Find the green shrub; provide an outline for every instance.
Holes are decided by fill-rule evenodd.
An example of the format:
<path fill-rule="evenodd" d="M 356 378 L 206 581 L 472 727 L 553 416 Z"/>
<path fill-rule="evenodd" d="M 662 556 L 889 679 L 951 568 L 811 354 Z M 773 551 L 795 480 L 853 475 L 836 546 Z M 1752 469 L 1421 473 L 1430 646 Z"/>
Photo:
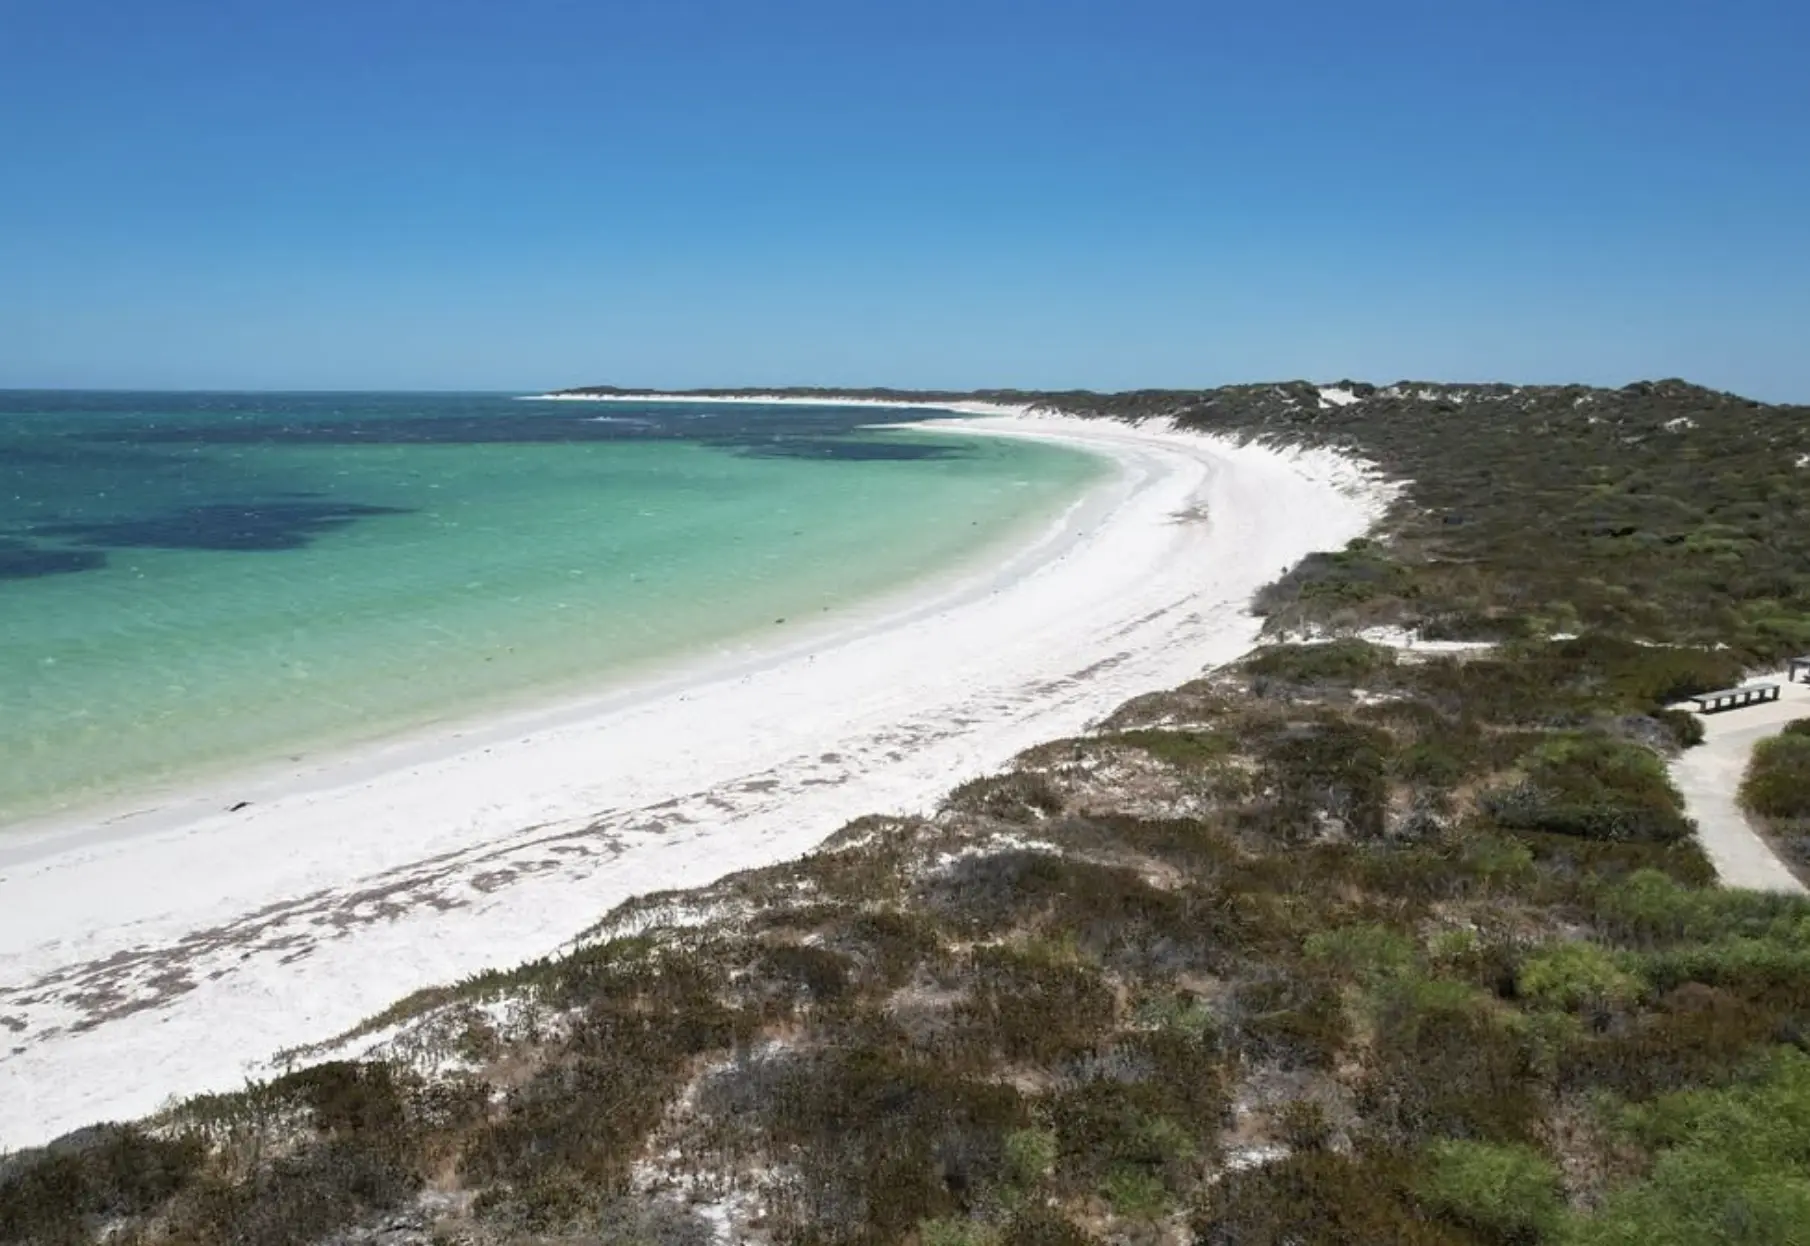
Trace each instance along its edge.
<path fill-rule="evenodd" d="M 1650 710 L 1649 715 L 1666 729 L 1675 744 L 1680 748 L 1690 748 L 1701 744 L 1705 738 L 1705 727 L 1701 718 L 1690 711 L 1666 708 Z"/>
<path fill-rule="evenodd" d="M 1564 1088 L 1598 1094 L 1609 1093 L 1631 1100 L 1646 1100 L 1663 1093 L 1723 1083 L 1758 1050 L 1775 1040 L 1781 1028 L 1780 1012 L 1766 1001 L 1747 1000 L 1734 992 L 1691 982 L 1668 992 L 1657 1001 L 1658 1007 L 1599 1033 L 1584 1034 L 1580 1028 L 1562 1039 L 1552 1064 Z M 1553 1017 L 1570 1014 L 1532 1014 Z"/>
<path fill-rule="evenodd" d="M 207 1150 L 198 1138 L 160 1139 L 132 1126 L 104 1125 L 63 1140 L 38 1153 L 8 1157 L 0 1168 L 0 1242 L 89 1242 L 97 1225 L 109 1219 L 142 1215 L 161 1206 L 195 1180 Z"/>
<path fill-rule="evenodd" d="M 884 990 L 891 990 L 903 985 L 920 965 L 935 955 L 941 945 L 936 925 L 921 914 L 882 909 L 855 913 L 826 932 L 825 945 L 840 951 L 859 967 L 859 975 L 866 984 Z"/>
<path fill-rule="evenodd" d="M 1422 1201 L 1446 1216 L 1490 1233 L 1504 1242 L 1530 1242 L 1542 1240 L 1557 1228 L 1565 1211 L 1559 1169 L 1541 1153 L 1523 1144 L 1502 1145 L 1449 1139 L 1435 1142 L 1428 1148 L 1426 1168 L 1415 1190 Z"/>
<path fill-rule="evenodd" d="M 1102 1184 L 1101 1193 L 1116 1215 L 1130 1219 L 1154 1220 L 1168 1210 L 1174 1203 L 1174 1199 L 1159 1176 L 1143 1169 L 1129 1166 L 1120 1166 L 1113 1169 Z"/>
<path fill-rule="evenodd" d="M 1431 1220 L 1414 1201 L 1403 1166 L 1385 1156 L 1362 1154 L 1352 1157 L 1317 1151 L 1230 1173 L 1209 1193 L 1191 1221 L 1197 1246 L 1352 1246 L 1387 1243 L 1391 1246 L 1465 1246 L 1476 1241 L 1472 1233 Z"/>
<path fill-rule="evenodd" d="M 1068 1218 L 1055 1209 L 1040 1205 L 1020 1207 L 1006 1227 L 1000 1246 L 1089 1246 L 1095 1240 L 1075 1226 Z"/>
<path fill-rule="evenodd" d="M 851 992 L 850 964 L 847 958 L 829 949 L 814 945 L 785 943 L 763 949 L 751 968 L 770 992 L 789 997 L 798 994 L 817 1004 L 834 1004 L 844 1000 Z"/>
<path fill-rule="evenodd" d="M 391 1156 L 351 1138 L 336 1138 L 323 1144 L 300 1147 L 257 1169 L 252 1180 L 233 1185 L 216 1179 L 198 1183 L 178 1197 L 171 1213 L 173 1240 L 231 1246 L 308 1246 L 360 1220 L 405 1204 L 420 1187 L 422 1177 Z"/>
<path fill-rule="evenodd" d="M 1168 993 L 1144 1001 L 1136 1008 L 1134 1020 L 1138 1027 L 1181 1034 L 1190 1038 L 1208 1040 L 1217 1034 L 1218 1024 L 1214 1011 L 1197 997 L 1183 993 Z"/>
<path fill-rule="evenodd" d="M 1486 794 L 1483 807 L 1505 827 L 1571 834 L 1593 839 L 1668 842 L 1688 838 L 1692 826 L 1682 813 L 1682 803 L 1659 758 L 1644 747 L 1600 735 L 1569 733 L 1552 739 L 1519 759 L 1527 778 L 1519 786 Z"/>
<path fill-rule="evenodd" d="M 1255 828 L 1289 839 L 1318 833 L 1323 819 L 1337 819 L 1352 835 L 1366 839 L 1381 838 L 1386 826 L 1389 795 L 1388 771 L 1394 743 L 1386 731 L 1347 721 L 1330 721 L 1287 732 L 1262 749 L 1261 785 L 1270 795 L 1269 805 Z"/>
<path fill-rule="evenodd" d="M 1058 1156 L 1058 1140 L 1054 1131 L 1044 1128 L 1035 1127 L 1009 1131 L 1004 1140 L 1005 1167 L 1008 1178 L 1020 1186 L 1029 1187 L 1041 1182 L 1053 1172 Z"/>
<path fill-rule="evenodd" d="M 1139 729 L 1119 733 L 1107 739 L 1139 749 L 1171 765 L 1184 769 L 1193 769 L 1220 763 L 1235 754 L 1240 746 L 1237 738 L 1229 734 L 1215 731 Z"/>
<path fill-rule="evenodd" d="M 1686 885 L 1658 870 L 1642 869 L 1599 893 L 1596 907 L 1598 920 L 1614 938 L 1644 946 L 1667 945 L 1682 942 L 1706 943 L 1731 938 L 1763 939 L 1787 947 L 1810 948 L 1810 899 L 1790 895 Z"/>
<path fill-rule="evenodd" d="M 1742 661 L 1729 651 L 1675 646 L 1639 645 L 1626 640 L 1597 634 L 1559 643 L 1554 647 L 1561 659 L 1577 664 L 1629 709 L 1642 709 L 1667 705 L 1700 693 L 1721 689 L 1739 683 L 1744 673 Z"/>
<path fill-rule="evenodd" d="M 1758 1243 L 1801 1244 L 1810 1233 L 1810 1057 L 1791 1048 L 1778 1048 L 1757 1076 L 1729 1088 L 1676 1093 L 1628 1113 L 1627 1125 L 1634 1138 L 1657 1153 L 1648 1176 L 1610 1194 L 1595 1216 L 1575 1217 L 1564 1238 L 1575 1246 L 1710 1246 Z"/>
<path fill-rule="evenodd" d="M 1424 740 L 1410 745 L 1396 756 L 1392 768 L 1394 775 L 1400 780 L 1436 790 L 1445 790 L 1456 786 L 1477 769 L 1477 759 L 1448 740 Z"/>
<path fill-rule="evenodd" d="M 1637 975 L 1623 968 L 1614 954 L 1595 944 L 1582 941 L 1567 941 L 1548 946 L 1526 959 L 1515 979 L 1519 994 L 1535 1006 L 1572 1011 L 1589 1008 L 1624 1007 L 1639 999 L 1646 987 Z"/>
<path fill-rule="evenodd" d="M 1344 927 L 1314 933 L 1305 941 L 1304 950 L 1309 959 L 1328 965 L 1341 974 L 1366 982 L 1372 982 L 1397 976 L 1413 966 L 1417 958 L 1416 945 L 1409 937 L 1387 927 L 1370 924 Z"/>
<path fill-rule="evenodd" d="M 1358 1094 L 1359 1110 L 1371 1131 L 1404 1147 L 1417 1148 L 1434 1137 L 1453 1137 L 1503 1141 L 1524 1141 L 1539 1118 L 1536 1051 L 1523 1029 L 1503 1023 L 1485 994 L 1462 982 L 1409 976 L 1383 988 L 1373 1002 L 1372 1041 L 1367 1076 Z"/>
<path fill-rule="evenodd" d="M 923 1220 L 917 1227 L 918 1246 L 1000 1246 L 1002 1235 L 998 1229 L 983 1222 L 962 1218 L 947 1217 Z"/>
<path fill-rule="evenodd" d="M 1810 734 L 1783 734 L 1759 742 L 1755 747 L 1739 791 L 1740 802 L 1750 810 L 1763 816 L 1778 818 L 1798 818 L 1810 816 Z"/>
<path fill-rule="evenodd" d="M 1489 997 L 1472 983 L 1455 978 L 1411 972 L 1383 981 L 1371 996 L 1371 1008 L 1379 1013 L 1411 1016 L 1425 1014 L 1459 1016 L 1478 1015 L 1489 1006 Z"/>
<path fill-rule="evenodd" d="M 270 1083 L 266 1091 L 273 1103 L 296 1102 L 309 1108 L 315 1128 L 323 1133 L 359 1136 L 397 1143 L 407 1127 L 403 1085 L 395 1069 L 386 1064 L 334 1061 L 292 1072 Z"/>
<path fill-rule="evenodd" d="M 629 1174 L 646 1135 L 661 1118 L 694 1057 L 732 1047 L 748 1035 L 747 1020 L 719 1002 L 715 976 L 689 957 L 670 954 L 651 960 L 610 954 L 563 964 L 561 989 L 590 1003 L 571 1023 L 564 1058 L 550 1061 L 508 1093 L 494 1116 L 463 1139 L 458 1160 L 461 1177 L 473 1186 L 489 1186 L 487 1208 L 539 1228 L 555 1227 L 627 1191 Z"/>
<path fill-rule="evenodd" d="M 1418 629 L 1422 639 L 1436 641 L 1499 642 L 1537 638 L 1546 630 L 1539 619 L 1531 615 L 1485 611 L 1447 611 L 1424 618 Z"/>
<path fill-rule="evenodd" d="M 954 1014 L 963 1024 L 969 1043 L 1009 1060 L 1051 1064 L 1088 1051 L 1113 1024 L 1116 1000 L 1097 967 L 1079 961 L 1038 955 L 1035 950 L 994 947 L 978 949 L 971 960 L 969 996 L 958 1005 Z"/>
<path fill-rule="evenodd" d="M 1304 973 L 1285 977 L 1279 974 L 1238 983 L 1229 1003 L 1225 1040 L 1248 1060 L 1299 1068 L 1329 1068 L 1334 1064 L 1350 1033 L 1350 1022 L 1336 981 L 1319 974 Z"/>
<path fill-rule="evenodd" d="M 1165 1113 L 1173 1109 L 1158 1087 L 1098 1080 L 1062 1092 L 1050 1102 L 1050 1116 L 1058 1141 L 1056 1176 L 1059 1187 L 1074 1192 L 1100 1188 L 1119 1170 L 1130 1169 L 1148 1173 L 1176 1189 L 1184 1186 L 1201 1152 L 1193 1131 Z M 1203 1129 L 1216 1129 L 1220 1123 L 1216 1118 L 1195 1123 Z"/>
<path fill-rule="evenodd" d="M 1144 935 L 1182 939 L 1199 926 L 1177 894 L 1154 887 L 1137 869 L 1074 859 L 1048 851 L 1015 849 L 965 857 L 927 882 L 922 891 L 932 915 L 943 919 L 966 936 L 977 938 L 1014 931 L 1034 920 L 1073 937 L 1082 948 L 1127 950 L 1145 942 Z"/>
<path fill-rule="evenodd" d="M 1014 771 L 1006 774 L 975 779 L 958 786 L 944 799 L 943 808 L 978 814 L 1010 822 L 1029 823 L 1062 810 L 1064 802 L 1060 793 L 1045 775 L 1026 771 Z"/>
<path fill-rule="evenodd" d="M 1640 872 L 1652 871 L 1687 886 L 1702 888 L 1716 885 L 1716 872 L 1694 837 L 1665 843 L 1642 841 L 1595 841 L 1553 832 L 1517 831 L 1514 838 L 1529 849 L 1540 873 L 1555 885 L 1568 885 L 1580 896 Z"/>
<path fill-rule="evenodd" d="M 1619 939 L 1644 944 L 1669 943 L 1682 939 L 1710 937 L 1716 932 L 1716 894 L 1704 888 L 1685 886 L 1658 870 L 1642 869 L 1598 893 L 1598 919 L 1608 932 Z"/>
<path fill-rule="evenodd" d="M 1754 993 L 1765 993 L 1781 988 L 1803 988 L 1810 980 L 1810 948 L 1769 939 L 1736 936 L 1707 942 L 1678 946 L 1643 957 L 1642 973 L 1658 990 L 1668 990 L 1685 983 L 1694 982 Z"/>
<path fill-rule="evenodd" d="M 1530 880 L 1534 873 L 1535 853 L 1529 845 L 1498 834 L 1479 833 L 1466 836 L 1459 850 L 1459 864 L 1467 872 L 1482 882 L 1495 887 L 1516 887 Z"/>
<path fill-rule="evenodd" d="M 1203 1134 L 1210 1134 L 1227 1109 L 1226 1072 L 1223 1049 L 1214 1030 L 1192 1031 L 1175 1026 L 1122 1037 L 1114 1051 L 1141 1070 L 1149 1070 L 1146 1085 L 1153 1096 L 1159 1096 L 1163 1112 Z"/>
<path fill-rule="evenodd" d="M 1004 1137 L 1028 1124 L 1024 1100 L 1012 1086 L 959 1074 L 951 1061 L 900 1049 L 895 1032 L 871 1019 L 844 1019 L 838 1028 L 817 1030 L 814 1051 L 736 1062 L 699 1088 L 699 1108 L 731 1131 L 723 1142 L 732 1156 L 781 1156 L 790 1176 L 779 1189 L 769 1190 L 769 1235 L 780 1241 L 878 1244 L 899 1241 L 925 1221 L 966 1223 L 978 1192 L 998 1188 L 1005 1174 Z"/>
<path fill-rule="evenodd" d="M 1439 931 L 1429 940 L 1428 953 L 1430 959 L 1440 966 L 1454 966 L 1468 964 L 1482 953 L 1483 943 L 1476 931 L 1468 928 L 1457 928 Z"/>
<path fill-rule="evenodd" d="M 1349 683 L 1361 680 L 1394 667 L 1397 660 L 1394 650 L 1358 639 L 1346 638 L 1318 644 L 1287 644 L 1264 647 L 1245 660 L 1242 667 L 1251 674 L 1303 684 Z"/>
<path fill-rule="evenodd" d="M 1294 622 L 1304 617 L 1323 618 L 1350 607 L 1394 597 L 1408 585 L 1409 573 L 1372 542 L 1359 537 L 1338 552 L 1314 552 L 1257 593 L 1251 609 L 1260 616 Z"/>

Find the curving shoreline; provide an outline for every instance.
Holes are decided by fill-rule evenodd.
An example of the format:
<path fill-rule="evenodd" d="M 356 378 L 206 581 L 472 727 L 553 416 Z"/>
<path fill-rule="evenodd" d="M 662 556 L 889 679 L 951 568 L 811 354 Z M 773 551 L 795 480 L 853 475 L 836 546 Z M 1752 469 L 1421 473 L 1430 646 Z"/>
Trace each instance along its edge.
<path fill-rule="evenodd" d="M 964 422 L 972 433 L 1051 439 L 1113 458 L 1120 470 L 1052 529 L 999 565 L 863 621 L 716 669 L 442 737 L 377 747 L 270 790 L 241 813 L 165 810 L 136 829 L 40 836 L 12 850 L 0 872 L 0 1146 L 23 1146 L 99 1118 L 139 1115 L 173 1095 L 233 1087 L 278 1050 L 339 1032 L 413 989 L 547 953 L 623 899 L 798 855 L 858 814 L 918 809 L 1031 744 L 1077 730 L 1134 694 L 1176 683 L 1249 647 L 1258 624 L 1244 609 L 1252 592 L 1306 552 L 1339 545 L 1371 524 L 1386 495 L 1358 464 L 1328 453 L 1281 451 L 1145 426 L 1018 413 Z"/>

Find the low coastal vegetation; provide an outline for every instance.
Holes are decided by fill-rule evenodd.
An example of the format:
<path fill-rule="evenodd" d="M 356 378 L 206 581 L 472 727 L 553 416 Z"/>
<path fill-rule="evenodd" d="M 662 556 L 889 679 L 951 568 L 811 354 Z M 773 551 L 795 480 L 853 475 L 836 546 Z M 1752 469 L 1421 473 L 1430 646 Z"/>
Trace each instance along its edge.
<path fill-rule="evenodd" d="M 1739 792 L 1740 801 L 1752 818 L 1768 832 L 1770 840 L 1788 862 L 1800 870 L 1810 869 L 1810 719 L 1800 719 L 1788 724 L 1779 735 L 1760 741 L 1754 749 Z"/>
<path fill-rule="evenodd" d="M 1623 391 L 1349 386 L 1329 405 L 1312 386 L 1251 387 L 1209 395 L 1007 396 L 1105 416 L 1172 415 L 1214 431 L 1351 446 L 1413 483 L 1374 539 L 1307 560 L 1262 595 L 1273 641 L 1233 666 L 1127 704 L 1092 733 L 1031 748 L 1008 771 L 959 786 L 930 817 L 860 819 L 798 861 L 623 905 L 561 956 L 415 996 L 276 1079 L 0 1161 L 0 1240 L 49 1243 L 769 1243 L 970 1246 L 1115 1242 L 1242 1246 L 1797 1243 L 1810 1215 L 1810 900 L 1717 888 L 1663 761 L 1701 738 L 1697 722 L 1664 707 L 1810 640 L 1810 593 L 1797 429 L 1780 411 L 1666 382 Z M 1793 731 L 1757 759 L 1743 798 L 1767 817 L 1803 818 L 1810 737 Z M 1356 634 L 1379 624 L 1496 643 L 1448 652 L 1400 651 Z"/>

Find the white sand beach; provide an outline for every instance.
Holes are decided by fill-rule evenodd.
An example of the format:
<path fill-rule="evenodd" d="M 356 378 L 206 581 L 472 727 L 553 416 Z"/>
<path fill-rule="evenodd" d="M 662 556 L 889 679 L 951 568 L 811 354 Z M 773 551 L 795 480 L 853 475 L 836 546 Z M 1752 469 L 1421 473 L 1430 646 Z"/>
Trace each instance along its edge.
<path fill-rule="evenodd" d="M 1259 627 L 1246 608 L 1252 593 L 1310 550 L 1338 547 L 1373 523 L 1391 492 L 1360 465 L 1330 453 L 1282 452 L 1164 428 L 997 412 L 961 424 L 975 434 L 1048 438 L 1111 458 L 1118 469 L 1053 526 L 1000 559 L 875 605 L 855 621 L 718 654 L 635 686 L 606 689 L 533 713 L 446 729 L 85 818 L 10 830 L 0 837 L 0 1149 L 30 1145 L 93 1121 L 141 1116 L 174 1096 L 231 1088 L 270 1071 L 274 1052 L 333 1036 L 413 990 L 549 953 L 625 899 L 800 855 L 858 814 L 925 810 L 953 785 L 995 768 L 1024 747 L 1080 730 L 1135 694 L 1176 684 L 1249 648 Z"/>

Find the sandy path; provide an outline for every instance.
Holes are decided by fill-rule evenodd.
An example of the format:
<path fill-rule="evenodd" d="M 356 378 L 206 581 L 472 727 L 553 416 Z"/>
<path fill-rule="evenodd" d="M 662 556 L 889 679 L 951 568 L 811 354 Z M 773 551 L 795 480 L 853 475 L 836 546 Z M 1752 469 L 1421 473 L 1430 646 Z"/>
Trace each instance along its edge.
<path fill-rule="evenodd" d="M 1735 800 L 1754 746 L 1795 718 L 1810 717 L 1810 685 L 1788 683 L 1782 674 L 1752 681 L 1781 683 L 1780 701 L 1703 716 L 1705 743 L 1685 751 L 1671 764 L 1672 777 L 1684 798 L 1687 812 L 1698 824 L 1700 841 L 1724 886 L 1801 894 L 1807 891 L 1757 832 Z"/>
<path fill-rule="evenodd" d="M 1024 747 L 1079 730 L 1134 694 L 1178 683 L 1250 646 L 1258 625 L 1244 610 L 1253 591 L 1310 550 L 1338 547 L 1367 528 L 1379 509 L 1379 488 L 1337 455 L 1281 453 L 1143 426 L 1019 416 L 975 420 L 973 431 L 1059 440 L 1112 458 L 1119 470 L 1050 530 L 995 565 L 890 604 L 856 626 L 792 640 L 783 648 L 722 654 L 662 683 L 614 690 L 534 715 L 447 730 L 97 819 L 0 837 L 0 1147 L 27 1145 L 98 1119 L 140 1116 L 175 1095 L 230 1088 L 265 1070 L 275 1050 L 332 1036 L 415 989 L 546 954 L 627 898 L 797 856 L 860 813 L 923 810 L 955 784 L 1000 765 Z"/>

